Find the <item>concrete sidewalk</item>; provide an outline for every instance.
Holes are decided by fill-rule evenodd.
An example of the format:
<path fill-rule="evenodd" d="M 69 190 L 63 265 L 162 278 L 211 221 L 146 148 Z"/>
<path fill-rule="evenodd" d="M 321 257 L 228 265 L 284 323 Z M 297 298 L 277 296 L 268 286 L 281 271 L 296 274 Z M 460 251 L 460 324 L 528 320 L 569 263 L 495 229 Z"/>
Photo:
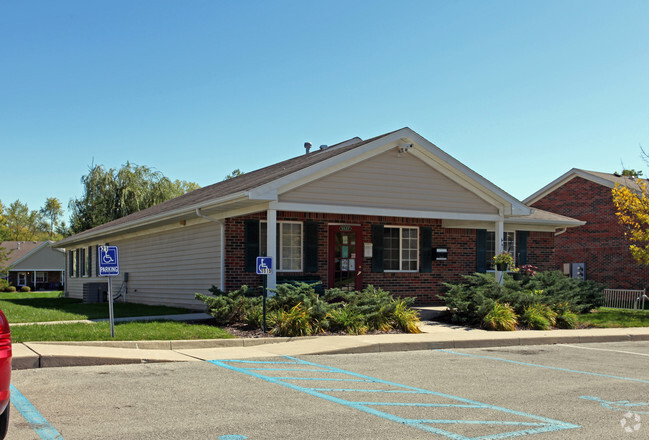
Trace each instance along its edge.
<path fill-rule="evenodd" d="M 187 362 L 217 359 L 241 359 L 290 355 L 294 356 L 324 354 L 384 352 L 439 349 L 577 343 L 627 341 L 649 341 L 649 328 L 624 328 L 568 330 L 496 332 L 450 325 L 429 320 L 436 311 L 422 311 L 422 334 L 390 334 L 347 336 L 318 336 L 295 338 L 250 338 L 207 340 L 167 341 L 108 341 L 86 342 L 43 342 L 13 344 L 13 369 L 161 362 Z"/>

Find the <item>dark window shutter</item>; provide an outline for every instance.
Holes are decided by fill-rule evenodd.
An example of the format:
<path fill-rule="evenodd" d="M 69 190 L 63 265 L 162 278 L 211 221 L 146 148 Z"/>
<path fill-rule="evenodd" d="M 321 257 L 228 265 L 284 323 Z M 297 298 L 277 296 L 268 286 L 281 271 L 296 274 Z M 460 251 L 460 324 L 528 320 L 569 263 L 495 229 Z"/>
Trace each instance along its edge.
<path fill-rule="evenodd" d="M 318 272 L 318 222 L 309 221 L 304 223 L 304 272 L 310 273 L 314 273 Z"/>
<path fill-rule="evenodd" d="M 75 277 L 80 277 L 80 249 L 76 249 L 75 252 L 76 261 L 75 262 Z"/>
<path fill-rule="evenodd" d="M 372 225 L 371 229 L 372 233 L 372 261 L 371 268 L 372 272 L 376 273 L 380 273 L 384 272 L 384 225 Z"/>
<path fill-rule="evenodd" d="M 516 239 L 517 261 L 517 266 L 527 265 L 527 258 L 528 254 L 527 249 L 527 244 L 529 232 L 527 231 L 516 231 Z"/>
<path fill-rule="evenodd" d="M 91 277 L 92 275 L 92 271 L 93 263 L 92 265 L 93 259 L 93 251 L 92 253 L 93 247 L 91 246 L 89 246 L 87 252 L 87 260 L 88 258 L 87 265 L 87 269 L 88 273 L 87 275 Z"/>
<path fill-rule="evenodd" d="M 256 259 L 259 255 L 259 239 L 260 233 L 259 224 L 259 220 L 254 219 L 250 219 L 244 221 L 245 261 L 245 272 L 256 272 Z"/>
<path fill-rule="evenodd" d="M 95 256 L 95 275 L 98 276 L 99 276 L 99 245 L 95 245 L 97 246 L 94 246 L 95 250 L 94 252 Z"/>
<path fill-rule="evenodd" d="M 420 227 L 421 239 L 421 253 L 420 272 L 425 273 L 432 273 L 432 261 L 433 257 L 432 240 L 432 227 Z"/>
<path fill-rule="evenodd" d="M 479 228 L 476 232 L 476 272 L 481 273 L 486 273 L 487 267 L 486 255 L 487 239 L 487 231 Z"/>
<path fill-rule="evenodd" d="M 68 251 L 68 255 L 66 271 L 66 275 L 69 279 L 74 277 L 74 273 L 72 272 L 73 264 L 73 251 Z"/>

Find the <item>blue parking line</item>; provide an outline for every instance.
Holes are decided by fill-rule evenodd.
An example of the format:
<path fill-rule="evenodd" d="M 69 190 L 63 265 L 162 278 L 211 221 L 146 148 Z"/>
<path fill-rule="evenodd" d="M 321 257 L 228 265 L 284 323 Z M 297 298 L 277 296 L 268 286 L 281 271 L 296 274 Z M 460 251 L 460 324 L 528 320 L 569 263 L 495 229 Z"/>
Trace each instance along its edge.
<path fill-rule="evenodd" d="M 39 412 L 29 401 L 24 395 L 17 390 L 14 385 L 10 385 L 11 402 L 41 439 L 46 440 L 64 440 L 61 435 Z"/>
<path fill-rule="evenodd" d="M 305 372 L 304 366 L 315 367 L 309 371 L 315 373 L 314 377 L 280 377 L 263 374 L 264 369 L 257 366 L 271 363 L 277 366 L 277 362 L 226 360 L 213 360 L 207 361 L 214 365 L 257 378 L 336 403 L 410 427 L 456 440 L 497 440 L 527 435 L 579 428 L 580 426 L 543 417 L 525 413 L 446 394 L 396 383 L 340 369 L 285 356 L 291 362 L 285 362 L 285 371 L 299 370 Z M 470 419 L 449 420 L 441 419 L 411 419 L 390 413 L 390 407 L 402 409 L 410 407 L 433 409 L 438 408 L 451 408 L 464 411 L 487 410 L 527 419 L 518 421 L 509 421 Z M 326 393 L 339 391 L 349 394 L 354 393 L 405 393 L 413 395 L 434 396 L 453 401 L 455 403 L 439 403 L 417 402 L 409 403 L 382 401 L 367 402 L 350 400 L 334 396 Z M 515 431 L 509 431 L 478 437 L 467 437 L 459 433 L 431 425 L 453 425 L 457 428 L 469 425 L 488 425 L 492 427 L 526 427 Z M 290 381 L 321 381 L 370 382 L 387 388 L 379 390 L 360 388 L 312 388 L 289 382 Z M 350 376 L 355 379 L 323 377 L 323 373 L 339 376 Z M 374 407 L 380 407 L 385 410 L 380 410 Z M 235 364 L 245 364 L 240 367 Z M 283 370 L 273 368 L 273 371 Z M 395 390 L 390 388 L 400 388 Z"/>
<path fill-rule="evenodd" d="M 548 369 L 565 372 L 588 375 L 615 379 L 649 384 L 649 380 L 638 379 L 592 372 L 569 369 L 565 368 L 548 366 L 500 358 L 488 356 L 471 354 L 442 349 L 439 349 L 435 351 L 470 357 L 493 360 L 515 364 L 540 368 Z"/>

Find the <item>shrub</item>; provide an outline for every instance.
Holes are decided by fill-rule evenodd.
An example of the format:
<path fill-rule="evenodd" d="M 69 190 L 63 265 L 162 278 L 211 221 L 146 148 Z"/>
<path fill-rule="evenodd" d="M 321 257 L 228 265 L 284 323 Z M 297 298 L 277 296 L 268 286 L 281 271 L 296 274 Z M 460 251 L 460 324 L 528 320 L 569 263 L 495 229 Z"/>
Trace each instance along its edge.
<path fill-rule="evenodd" d="M 9 283 L 7 280 L 0 278 L 0 292 L 7 291 L 5 290 L 9 287 Z"/>
<path fill-rule="evenodd" d="M 347 303 L 340 307 L 331 310 L 328 315 L 331 328 L 335 330 L 340 330 L 350 334 L 365 334 L 368 329 L 367 325 L 365 323 L 365 319 L 356 306 Z"/>
<path fill-rule="evenodd" d="M 28 286 L 21 286 L 20 291 L 21 292 L 26 292 L 24 293 L 31 292 L 31 288 Z"/>
<path fill-rule="evenodd" d="M 17 287 L 9 285 L 11 286 L 9 286 L 4 290 L 7 292 L 12 292 L 10 293 L 16 292 L 16 288 Z"/>
<path fill-rule="evenodd" d="M 578 322 L 578 318 L 576 314 L 570 311 L 565 311 L 557 315 L 556 322 L 556 326 L 560 328 L 567 329 L 572 329 L 576 328 Z"/>
<path fill-rule="evenodd" d="M 271 329 L 270 333 L 274 335 L 290 337 L 312 335 L 313 329 L 307 308 L 299 302 L 288 311 L 284 310 L 276 310 L 271 313 L 268 318 Z"/>
<path fill-rule="evenodd" d="M 525 308 L 524 313 L 520 316 L 521 322 L 533 329 L 540 330 L 547 330 L 556 324 L 557 313 L 549 307 L 543 304 L 537 303 Z"/>
<path fill-rule="evenodd" d="M 195 298 L 204 302 L 207 306 L 209 315 L 210 313 L 219 325 L 249 322 L 257 313 L 255 309 L 261 304 L 262 298 L 259 296 L 251 296 L 251 289 L 244 285 L 239 289 L 226 294 L 218 289 L 214 288 L 210 289 L 216 296 L 210 296 L 196 293 Z"/>
<path fill-rule="evenodd" d="M 407 333 L 422 333 L 418 325 L 421 321 L 420 320 L 418 311 L 410 308 L 408 302 L 404 299 L 395 301 L 395 305 L 393 317 L 394 327 L 396 327 Z"/>
<path fill-rule="evenodd" d="M 518 324 L 517 317 L 513 309 L 510 305 L 497 302 L 494 302 L 491 309 L 483 319 L 483 326 L 489 330 L 514 331 L 517 324 Z"/>

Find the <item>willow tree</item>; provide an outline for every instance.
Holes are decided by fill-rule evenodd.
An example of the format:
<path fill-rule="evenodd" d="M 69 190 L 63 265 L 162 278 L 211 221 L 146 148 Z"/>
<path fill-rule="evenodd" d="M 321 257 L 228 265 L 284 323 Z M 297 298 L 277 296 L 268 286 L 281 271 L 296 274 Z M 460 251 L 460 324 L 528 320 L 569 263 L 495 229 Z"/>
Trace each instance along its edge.
<path fill-rule="evenodd" d="M 625 227 L 625 234 L 631 243 L 629 247 L 633 258 L 640 263 L 645 265 L 649 265 L 649 201 L 647 181 L 639 178 L 631 178 L 628 185 L 616 184 L 612 191 L 613 201 L 617 209 L 616 214 L 620 223 Z"/>
<path fill-rule="evenodd" d="M 83 197 L 71 201 L 69 207 L 71 212 L 70 229 L 71 233 L 77 233 L 150 207 L 198 188 L 196 183 L 178 180 L 172 181 L 161 173 L 146 166 L 132 164 L 128 162 L 118 170 L 110 168 L 106 170 L 103 165 L 90 166 L 88 174 L 83 176 L 81 180 L 84 187 Z"/>

